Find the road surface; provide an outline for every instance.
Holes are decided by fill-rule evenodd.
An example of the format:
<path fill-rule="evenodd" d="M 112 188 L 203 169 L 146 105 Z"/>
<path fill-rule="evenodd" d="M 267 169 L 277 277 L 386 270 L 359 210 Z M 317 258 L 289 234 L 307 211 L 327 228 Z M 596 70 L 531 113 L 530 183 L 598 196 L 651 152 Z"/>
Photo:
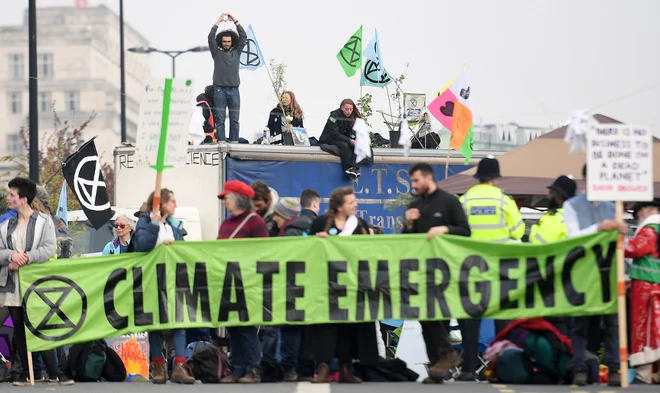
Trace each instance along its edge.
<path fill-rule="evenodd" d="M 641 392 L 660 392 L 660 385 L 647 386 L 631 385 L 627 390 L 598 385 L 594 385 L 586 387 L 565 386 L 527 385 L 492 385 L 485 383 L 464 383 L 449 382 L 443 385 L 424 385 L 420 383 L 366 383 L 358 385 L 336 384 L 338 383 L 320 385 L 305 383 L 278 383 L 270 384 L 238 385 L 197 384 L 193 386 L 189 386 L 170 384 L 164 385 L 156 385 L 146 382 L 129 382 L 121 384 L 113 383 L 82 383 L 67 387 L 53 386 L 43 383 L 38 383 L 34 389 L 27 387 L 13 387 L 10 383 L 0 387 L 1 392 L 19 392 L 32 391 L 86 393 L 147 393 L 184 393 L 188 391 L 196 393 L 272 393 L 377 393 L 423 393 L 430 392 L 453 393 L 588 393 Z"/>

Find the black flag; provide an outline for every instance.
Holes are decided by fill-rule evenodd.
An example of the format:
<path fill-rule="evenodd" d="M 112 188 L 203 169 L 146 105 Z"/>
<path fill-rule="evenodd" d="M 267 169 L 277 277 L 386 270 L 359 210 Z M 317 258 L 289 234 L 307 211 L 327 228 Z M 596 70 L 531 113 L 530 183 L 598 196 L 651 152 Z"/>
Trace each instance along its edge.
<path fill-rule="evenodd" d="M 75 195 L 82 207 L 89 221 L 94 228 L 98 229 L 110 220 L 114 213 L 111 209 L 107 189 L 101 169 L 101 165 L 93 139 L 84 144 L 78 151 L 67 157 L 62 167 L 63 174 L 66 180 L 68 185 Z"/>

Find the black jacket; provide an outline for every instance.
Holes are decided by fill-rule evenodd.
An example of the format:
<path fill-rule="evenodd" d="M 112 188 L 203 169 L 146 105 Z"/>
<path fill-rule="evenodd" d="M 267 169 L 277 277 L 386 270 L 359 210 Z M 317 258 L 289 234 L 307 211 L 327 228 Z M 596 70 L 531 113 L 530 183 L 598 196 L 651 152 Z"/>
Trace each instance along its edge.
<path fill-rule="evenodd" d="M 270 136 L 273 137 L 278 135 L 282 133 L 282 126 L 284 120 L 282 114 L 282 110 L 278 104 L 270 113 L 268 123 L 268 127 L 270 131 Z M 304 127 L 302 118 L 299 119 L 294 117 L 291 123 L 292 127 L 298 127 L 302 128 Z M 288 113 L 290 115 L 293 117 L 292 114 Z"/>
<path fill-rule="evenodd" d="M 352 129 L 354 121 L 351 119 L 345 117 L 341 109 L 336 110 L 331 112 L 320 137 L 319 143 L 324 144 L 328 144 L 334 141 L 339 141 L 349 143 L 356 136 Z"/>
<path fill-rule="evenodd" d="M 417 208 L 420 212 L 420 218 L 414 221 L 410 228 L 406 222 L 402 233 L 427 233 L 432 227 L 439 226 L 448 226 L 450 234 L 469 237 L 471 232 L 467 217 L 458 198 L 454 195 L 437 188 L 433 193 L 426 195 L 415 197 L 408 207 L 408 209 Z"/>
<path fill-rule="evenodd" d="M 211 110 L 209 109 L 213 107 L 213 97 L 207 97 L 205 93 L 202 93 L 197 96 L 197 106 L 202 108 L 202 112 L 205 119 L 203 128 L 205 133 L 210 133 L 214 132 L 214 127 L 213 125 L 214 121 L 211 115 Z M 199 103 L 202 101 L 206 101 L 208 103 L 208 107 L 205 103 Z"/>
<path fill-rule="evenodd" d="M 317 215 L 316 213 L 307 209 L 303 209 L 301 213 L 298 218 L 285 227 L 284 234 L 286 236 L 301 236 L 305 233 L 309 233 L 313 220 L 316 219 Z"/>

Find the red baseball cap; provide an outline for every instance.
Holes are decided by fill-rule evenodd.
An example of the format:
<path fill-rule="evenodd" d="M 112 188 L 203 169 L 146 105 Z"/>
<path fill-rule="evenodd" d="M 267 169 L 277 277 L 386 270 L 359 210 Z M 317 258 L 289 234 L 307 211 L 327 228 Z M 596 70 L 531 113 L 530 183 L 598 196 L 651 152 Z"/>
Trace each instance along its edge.
<path fill-rule="evenodd" d="M 225 183 L 224 189 L 218 196 L 219 199 L 224 199 L 225 196 L 230 193 L 234 193 L 248 197 L 250 199 L 254 199 L 255 193 L 251 186 L 241 181 L 237 180 L 230 180 Z"/>

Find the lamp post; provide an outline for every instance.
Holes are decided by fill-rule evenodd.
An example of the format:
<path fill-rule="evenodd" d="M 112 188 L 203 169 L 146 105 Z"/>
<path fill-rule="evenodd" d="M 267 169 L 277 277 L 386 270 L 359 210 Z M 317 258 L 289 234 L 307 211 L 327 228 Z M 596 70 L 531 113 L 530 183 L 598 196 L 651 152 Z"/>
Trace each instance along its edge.
<path fill-rule="evenodd" d="M 175 70 L 175 61 L 177 57 L 185 53 L 196 52 L 204 52 L 209 51 L 209 46 L 198 46 L 185 50 L 177 50 L 173 51 L 169 50 L 161 50 L 151 47 L 137 47 L 129 48 L 127 51 L 140 54 L 148 54 L 153 52 L 162 53 L 167 55 L 171 57 L 172 61 L 172 75 L 173 79 L 176 75 Z"/>

